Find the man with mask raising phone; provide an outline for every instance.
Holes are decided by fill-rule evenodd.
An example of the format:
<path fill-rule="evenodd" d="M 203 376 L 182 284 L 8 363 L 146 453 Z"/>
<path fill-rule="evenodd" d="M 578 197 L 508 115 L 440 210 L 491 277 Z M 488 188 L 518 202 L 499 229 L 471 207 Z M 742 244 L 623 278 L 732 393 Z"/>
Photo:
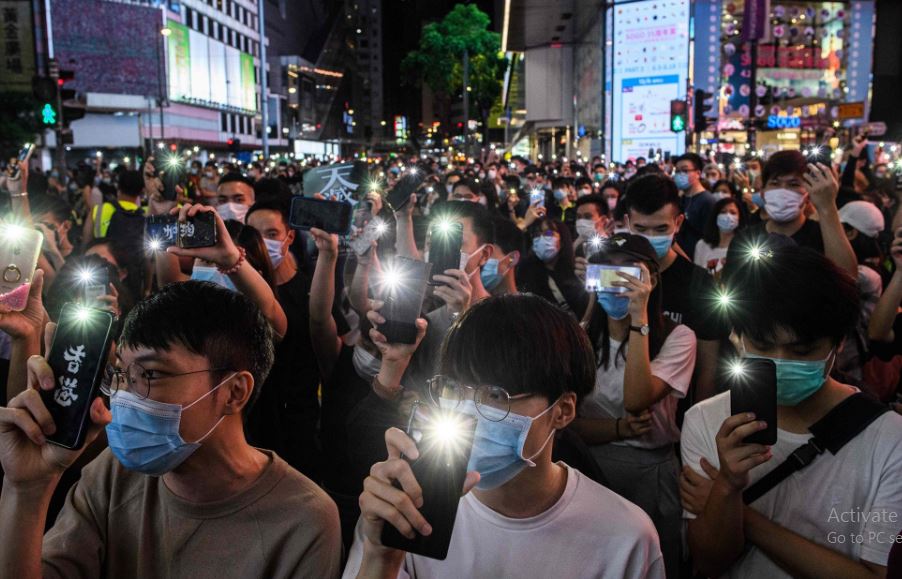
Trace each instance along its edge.
<path fill-rule="evenodd" d="M 272 331 L 256 306 L 246 297 L 206 282 L 172 283 L 134 308 L 125 322 L 114 364 L 106 370 L 103 388 L 110 397 L 111 413 L 97 397 L 91 406 L 87 445 L 105 428 L 110 447 L 84 469 L 80 480 L 69 494 L 55 525 L 44 535 L 48 502 L 64 470 L 75 462 L 83 450 L 69 450 L 46 442 L 56 428 L 37 390 L 51 390 L 57 380 L 44 358 L 33 355 L 28 361 L 28 388 L 0 410 L 0 460 L 5 474 L 0 502 L 0 576 L 28 579 L 56 577 L 336 577 L 339 571 L 340 535 L 336 506 L 319 487 L 289 467 L 276 453 L 254 449 L 245 441 L 242 422 L 272 364 Z"/>
<path fill-rule="evenodd" d="M 807 247 L 824 254 L 841 268 L 853 276 L 857 276 L 857 259 L 842 226 L 836 203 L 839 188 L 832 170 L 822 163 L 809 164 L 802 152 L 795 150 L 779 151 L 769 157 L 763 169 L 763 187 L 762 194 L 769 219 L 738 233 L 732 244 L 749 249 L 760 244 L 768 234 L 773 233 L 790 237 L 800 246 Z M 817 212 L 817 221 L 812 220 L 805 214 L 809 201 Z"/>
<path fill-rule="evenodd" d="M 464 487 L 445 560 L 433 559 L 384 546 L 381 539 L 384 525 L 392 525 L 407 538 L 448 529 L 433 529 L 419 510 L 423 505 L 423 490 L 407 459 L 416 459 L 421 451 L 411 438 L 396 428 L 386 431 L 387 460 L 373 466 L 360 498 L 361 514 L 344 577 L 522 577 L 617 578 L 664 577 L 664 567 L 656 533 L 648 517 L 638 508 L 571 467 L 551 460 L 555 434 L 575 419 L 577 402 L 593 388 L 595 364 L 590 342 L 574 318 L 539 297 L 530 295 L 510 295 L 490 298 L 470 307 L 455 323 L 443 343 L 441 368 L 442 398 L 458 400 L 457 410 L 477 420 Z M 404 363 L 412 347 L 388 343 L 375 328 L 370 334 L 384 358 Z M 420 321 L 420 337 L 426 325 Z"/>

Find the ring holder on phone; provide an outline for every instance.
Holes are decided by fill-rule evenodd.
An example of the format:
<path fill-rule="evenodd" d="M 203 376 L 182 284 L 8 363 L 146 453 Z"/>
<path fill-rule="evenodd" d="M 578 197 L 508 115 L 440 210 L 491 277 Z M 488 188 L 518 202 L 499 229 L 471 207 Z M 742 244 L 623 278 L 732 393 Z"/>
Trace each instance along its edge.
<path fill-rule="evenodd" d="M 15 264 L 11 264 L 6 267 L 3 272 L 2 278 L 4 282 L 11 283 L 18 283 L 22 278 L 22 273 L 19 267 Z M 14 278 L 10 276 L 11 273 L 14 274 Z"/>

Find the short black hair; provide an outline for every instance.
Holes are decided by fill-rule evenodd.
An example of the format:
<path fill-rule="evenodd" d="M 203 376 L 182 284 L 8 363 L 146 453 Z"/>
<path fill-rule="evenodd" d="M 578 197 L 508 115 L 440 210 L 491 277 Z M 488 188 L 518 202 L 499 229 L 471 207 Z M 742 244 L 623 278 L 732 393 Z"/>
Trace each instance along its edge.
<path fill-rule="evenodd" d="M 479 204 L 468 201 L 450 201 L 442 204 L 440 211 L 436 212 L 438 216 L 454 220 L 466 218 L 470 219 L 474 234 L 480 244 L 494 243 L 495 234 L 492 216 L 488 209 Z"/>
<path fill-rule="evenodd" d="M 245 217 L 245 222 L 247 222 L 250 215 L 257 211 L 265 210 L 277 212 L 277 213 L 281 214 L 284 224 L 288 227 L 289 221 L 290 203 L 286 200 L 277 198 L 269 198 L 264 200 L 255 202 L 249 209 Z"/>
<path fill-rule="evenodd" d="M 217 187 L 219 187 L 230 182 L 239 182 L 243 183 L 252 189 L 254 188 L 254 184 L 246 177 L 240 173 L 234 171 L 228 172 L 220 178 L 218 182 Z"/>
<path fill-rule="evenodd" d="M 576 209 L 584 205 L 593 204 L 597 207 L 600 215 L 608 216 L 609 212 L 609 208 L 603 195 L 594 192 L 593 194 L 585 195 L 576 200 Z"/>
<path fill-rule="evenodd" d="M 775 153 L 769 157 L 762 170 L 762 183 L 767 184 L 773 177 L 792 176 L 800 176 L 804 175 L 807 169 L 807 160 L 803 153 L 797 150 L 784 150 Z"/>
<path fill-rule="evenodd" d="M 143 176 L 139 171 L 133 170 L 123 170 L 118 177 L 118 190 L 125 195 L 134 196 L 140 195 L 144 188 L 144 180 Z"/>
<path fill-rule="evenodd" d="M 559 176 L 553 178 L 552 183 L 552 188 L 557 189 L 565 187 L 571 186 L 573 182 L 570 178 L 566 177 Z"/>
<path fill-rule="evenodd" d="M 592 186 L 592 180 L 586 177 L 580 177 L 576 179 L 574 184 L 575 188 L 579 189 L 586 185 Z"/>
<path fill-rule="evenodd" d="M 125 320 L 120 343 L 129 348 L 145 347 L 158 350 L 169 351 L 174 348 L 186 348 L 189 352 L 208 358 L 211 367 L 250 372 L 254 379 L 254 389 L 244 413 L 248 411 L 256 400 L 273 363 L 273 335 L 271 327 L 256 305 L 243 295 L 208 282 L 188 281 L 169 284 L 148 298 L 138 303 Z"/>
<path fill-rule="evenodd" d="M 476 182 L 468 177 L 463 177 L 455 183 L 452 188 L 452 193 L 456 190 L 461 187 L 465 187 L 469 189 L 474 195 L 478 195 L 480 190 Z"/>
<path fill-rule="evenodd" d="M 688 161 L 692 163 L 695 170 L 701 171 L 704 166 L 704 161 L 701 156 L 696 153 L 689 152 L 682 155 L 675 160 L 674 166 L 681 161 Z"/>
<path fill-rule="evenodd" d="M 263 178 L 254 183 L 255 199 L 261 201 L 272 199 L 286 200 L 290 201 L 292 193 L 284 180 L 276 178 Z"/>
<path fill-rule="evenodd" d="M 46 214 L 53 216 L 59 222 L 63 222 L 74 219 L 72 206 L 68 202 L 57 196 L 48 194 L 33 197 L 31 204 L 31 215 L 36 216 Z"/>
<path fill-rule="evenodd" d="M 494 243 L 506 254 L 516 251 L 520 252 L 521 257 L 525 257 L 527 250 L 525 238 L 522 230 L 514 223 L 510 219 L 500 216 L 494 217 Z"/>
<path fill-rule="evenodd" d="M 797 340 L 807 344 L 826 337 L 837 346 L 855 326 L 859 316 L 859 293 L 855 279 L 822 254 L 809 248 L 799 247 L 791 238 L 771 233 L 769 236 L 747 236 L 744 241 L 731 243 L 723 273 L 727 293 L 730 297 L 730 305 L 726 310 L 727 317 L 738 334 L 760 342 L 773 342 L 779 328 L 791 332 Z M 753 245 L 757 250 L 756 258 L 751 252 Z"/>
<path fill-rule="evenodd" d="M 538 296 L 530 294 L 515 294 L 488 298 L 472 306 L 452 325 L 443 342 L 441 358 L 441 373 L 464 383 L 501 386 L 511 395 L 529 393 L 543 396 L 550 402 L 556 401 L 564 392 L 575 392 L 578 401 L 594 390 L 596 369 L 594 351 L 586 333 L 578 324 L 576 318 Z"/>
<path fill-rule="evenodd" d="M 625 208 L 627 213 L 633 210 L 644 215 L 652 215 L 668 204 L 672 205 L 680 212 L 680 199 L 678 190 L 673 180 L 668 176 L 661 174 L 647 174 L 632 180 L 627 187 L 625 198 Z"/>

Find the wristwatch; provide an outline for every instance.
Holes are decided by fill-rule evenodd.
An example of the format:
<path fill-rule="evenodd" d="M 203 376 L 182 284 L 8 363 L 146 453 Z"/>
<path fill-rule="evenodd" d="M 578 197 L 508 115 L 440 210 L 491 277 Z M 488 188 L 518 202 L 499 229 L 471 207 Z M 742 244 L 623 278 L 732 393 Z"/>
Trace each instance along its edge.
<path fill-rule="evenodd" d="M 630 325 L 630 331 L 634 331 L 638 333 L 643 336 L 648 336 L 650 332 L 650 328 L 648 324 L 644 324 L 640 326 L 636 326 Z"/>

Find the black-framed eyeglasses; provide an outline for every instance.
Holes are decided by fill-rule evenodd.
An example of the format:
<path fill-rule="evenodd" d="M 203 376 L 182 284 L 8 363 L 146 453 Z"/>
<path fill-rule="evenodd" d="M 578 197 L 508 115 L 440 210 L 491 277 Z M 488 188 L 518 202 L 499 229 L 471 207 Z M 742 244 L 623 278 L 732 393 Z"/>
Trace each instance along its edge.
<path fill-rule="evenodd" d="M 117 368 L 111 362 L 106 366 L 100 388 L 102 393 L 109 396 L 120 390 L 128 391 L 142 399 L 146 399 L 149 395 L 151 381 L 209 372 L 231 371 L 231 368 L 213 368 L 176 374 L 167 374 L 163 376 L 150 376 L 148 370 L 136 362 L 132 362 L 125 369 Z"/>
<path fill-rule="evenodd" d="M 472 400 L 478 413 L 488 420 L 497 422 L 503 420 L 510 414 L 512 402 L 532 397 L 533 393 L 518 394 L 511 396 L 503 387 L 491 385 L 484 385 L 476 386 L 464 384 L 450 377 L 439 375 L 428 381 L 427 391 L 430 402 L 436 406 L 449 410 L 453 410 L 465 403 Z"/>

